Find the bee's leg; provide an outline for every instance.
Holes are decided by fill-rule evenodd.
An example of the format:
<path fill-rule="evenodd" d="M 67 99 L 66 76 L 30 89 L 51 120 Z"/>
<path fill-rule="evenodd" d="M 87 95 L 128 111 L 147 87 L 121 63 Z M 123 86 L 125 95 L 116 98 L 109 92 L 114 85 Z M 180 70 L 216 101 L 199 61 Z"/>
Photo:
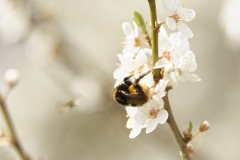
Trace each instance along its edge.
<path fill-rule="evenodd" d="M 133 85 L 136 90 L 137 93 L 143 93 L 142 87 L 138 84 L 141 79 L 145 76 L 151 72 L 150 70 L 144 74 L 140 76 L 138 77 L 140 78 L 138 78 L 134 81 Z"/>
<path fill-rule="evenodd" d="M 130 76 L 124 78 L 124 80 L 123 80 L 125 84 L 128 84 L 126 85 L 131 86 L 133 84 L 131 80 L 129 79 L 134 75 L 130 75 Z"/>
<path fill-rule="evenodd" d="M 150 69 L 148 72 L 144 73 L 144 74 L 139 76 L 135 81 L 134 83 L 139 83 L 140 80 L 152 71 Z"/>

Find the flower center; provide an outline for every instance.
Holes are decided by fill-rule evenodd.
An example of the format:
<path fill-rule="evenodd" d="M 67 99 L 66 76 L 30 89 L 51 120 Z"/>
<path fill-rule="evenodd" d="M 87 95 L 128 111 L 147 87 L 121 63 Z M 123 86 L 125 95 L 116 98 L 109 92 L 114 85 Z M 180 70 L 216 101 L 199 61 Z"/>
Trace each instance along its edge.
<path fill-rule="evenodd" d="M 160 110 L 151 109 L 149 112 L 149 117 L 152 118 L 156 118 L 158 113 Z"/>
<path fill-rule="evenodd" d="M 162 54 L 163 56 L 164 57 L 168 59 L 169 61 L 170 59 L 170 51 L 165 50 Z"/>
<path fill-rule="evenodd" d="M 173 15 L 169 17 L 173 18 L 176 22 L 177 24 L 180 19 L 180 16 L 176 13 Z"/>
<path fill-rule="evenodd" d="M 141 73 L 144 67 L 144 65 L 141 65 L 137 70 L 139 74 Z"/>
<path fill-rule="evenodd" d="M 140 37 L 135 37 L 134 40 L 134 47 L 138 47 L 142 44 L 141 43 Z"/>

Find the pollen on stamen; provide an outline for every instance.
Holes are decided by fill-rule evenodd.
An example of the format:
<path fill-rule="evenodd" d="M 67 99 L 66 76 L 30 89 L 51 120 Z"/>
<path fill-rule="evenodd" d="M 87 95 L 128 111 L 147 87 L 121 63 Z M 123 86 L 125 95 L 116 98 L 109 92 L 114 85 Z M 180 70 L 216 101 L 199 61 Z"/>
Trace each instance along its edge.
<path fill-rule="evenodd" d="M 167 51 L 165 51 L 162 53 L 163 57 L 168 58 L 166 59 L 170 60 L 170 52 L 166 50 Z"/>
<path fill-rule="evenodd" d="M 157 110 L 153 109 L 149 111 L 149 114 L 151 118 L 156 118 L 158 113 L 160 110 Z"/>
<path fill-rule="evenodd" d="M 139 75 L 142 71 L 144 67 L 144 65 L 141 65 L 137 70 L 137 71 Z"/>
<path fill-rule="evenodd" d="M 135 47 L 139 47 L 141 45 L 141 41 L 140 37 L 135 37 L 134 40 L 134 45 Z"/>

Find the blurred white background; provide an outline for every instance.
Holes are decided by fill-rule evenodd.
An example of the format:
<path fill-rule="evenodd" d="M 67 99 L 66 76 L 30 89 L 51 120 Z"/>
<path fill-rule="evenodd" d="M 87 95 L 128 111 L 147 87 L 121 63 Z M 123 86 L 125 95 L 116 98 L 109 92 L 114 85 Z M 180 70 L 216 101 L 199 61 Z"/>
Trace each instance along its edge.
<path fill-rule="evenodd" d="M 149 9 L 147 0 L 54 0 L 0 0 L 0 77 L 10 68 L 18 69 L 21 74 L 21 81 L 11 94 L 7 101 L 9 110 L 21 143 L 25 151 L 35 160 L 44 157 L 48 160 L 129 160 L 150 159 L 154 160 L 163 159 L 171 160 L 180 159 L 177 144 L 172 133 L 167 125 L 159 125 L 155 131 L 148 135 L 143 132 L 135 139 L 128 139 L 130 131 L 125 126 L 127 121 L 125 108 L 114 101 L 112 97 L 114 80 L 112 75 L 118 61 L 116 54 L 121 52 L 122 48 L 120 44 L 123 37 L 122 22 L 132 22 L 132 13 L 135 9 L 144 16 L 145 20 L 149 21 Z M 182 84 L 170 92 L 169 97 L 176 120 L 181 130 L 185 130 L 190 120 L 194 126 L 193 132 L 197 132 L 200 123 L 204 120 L 208 120 L 211 126 L 209 131 L 198 136 L 192 143 L 195 149 L 193 160 L 240 160 L 239 150 L 240 146 L 240 97 L 240 37 L 240 19 L 239 0 L 206 0 L 198 1 L 182 0 L 182 3 L 196 11 L 196 18 L 188 24 L 195 35 L 190 41 L 191 49 L 195 52 L 198 68 L 196 72 L 203 80 L 199 83 Z M 0 151 L 0 160 L 13 160 L 18 159 L 13 150 L 9 147 L 1 146 Z M 163 9 L 161 0 L 157 0 L 158 19 L 162 21 L 168 16 Z M 6 86 L 4 80 L 0 78 L 1 93 L 5 92 Z M 74 103 L 74 110 L 62 111 L 65 106 Z"/>

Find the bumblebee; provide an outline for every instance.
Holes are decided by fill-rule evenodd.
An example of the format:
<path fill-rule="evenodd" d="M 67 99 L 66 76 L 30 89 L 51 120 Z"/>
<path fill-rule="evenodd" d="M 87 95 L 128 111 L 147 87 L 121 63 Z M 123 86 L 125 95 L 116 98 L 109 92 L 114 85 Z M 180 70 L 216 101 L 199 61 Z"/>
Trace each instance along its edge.
<path fill-rule="evenodd" d="M 124 78 L 123 82 L 118 86 L 115 89 L 113 95 L 114 99 L 119 103 L 123 105 L 136 106 L 140 106 L 147 102 L 149 98 L 149 89 L 146 85 L 139 83 L 140 80 L 149 73 L 151 72 L 149 70 L 148 72 L 142 75 L 133 82 L 129 79 L 133 76 L 132 75 Z"/>

